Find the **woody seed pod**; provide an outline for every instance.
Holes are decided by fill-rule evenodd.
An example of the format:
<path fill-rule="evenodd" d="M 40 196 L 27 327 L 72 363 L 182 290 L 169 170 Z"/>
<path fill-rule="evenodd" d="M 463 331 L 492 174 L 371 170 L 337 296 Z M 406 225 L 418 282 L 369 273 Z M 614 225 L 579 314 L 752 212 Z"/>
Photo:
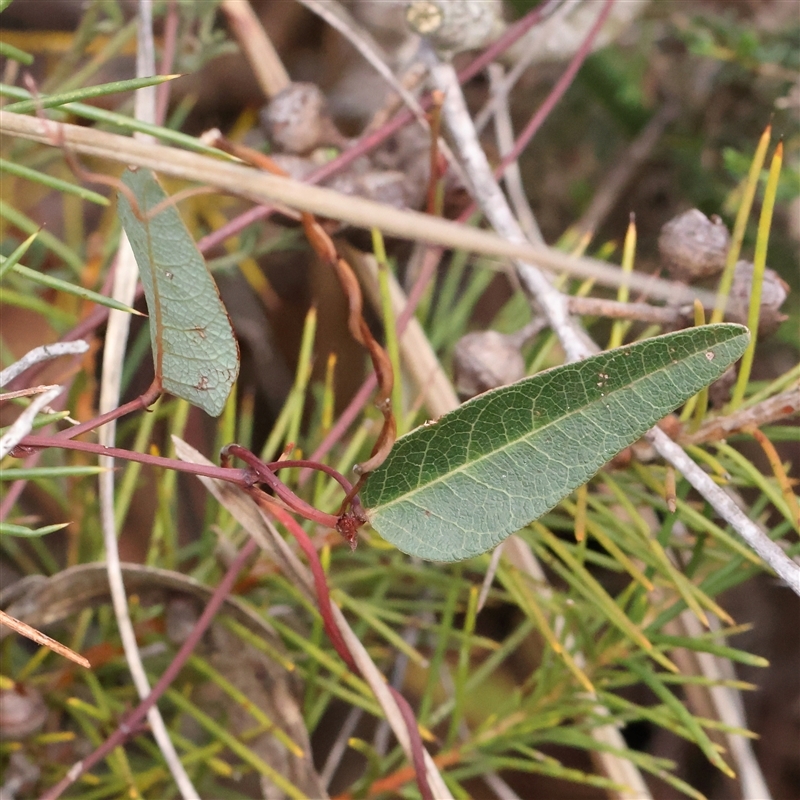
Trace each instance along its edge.
<path fill-rule="evenodd" d="M 482 47 L 501 34 L 504 27 L 502 16 L 502 4 L 497 0 L 413 0 L 406 5 L 406 20 L 410 28 L 419 34 L 426 37 L 434 48 L 440 51 L 452 54 Z"/>
<path fill-rule="evenodd" d="M 758 329 L 758 337 L 765 337 L 773 334 L 787 317 L 779 310 L 789 294 L 789 285 L 773 270 L 766 267 L 762 287 Z M 740 260 L 736 265 L 729 298 L 731 302 L 731 311 L 729 315 L 732 321 L 746 324 L 752 289 L 752 282 L 754 267 L 752 263 Z"/>
<path fill-rule="evenodd" d="M 267 134 L 275 147 L 286 153 L 304 154 L 320 146 L 327 145 L 342 146 L 346 141 L 336 128 L 328 112 L 326 98 L 318 87 L 312 83 L 295 82 L 276 95 L 261 112 L 261 120 Z"/>
<path fill-rule="evenodd" d="M 0 734 L 4 740 L 25 738 L 39 731 L 46 721 L 48 712 L 42 696 L 36 689 L 30 688 L 23 689 L 19 686 L 14 688 L 0 691 Z"/>
<path fill-rule="evenodd" d="M 730 235 L 725 225 L 719 217 L 715 215 L 710 219 L 697 209 L 692 209 L 672 219 L 663 226 L 658 241 L 658 247 L 664 266 L 674 279 L 690 282 L 713 276 L 723 271 L 730 240 Z"/>
<path fill-rule="evenodd" d="M 462 397 L 469 398 L 494 388 L 507 385 L 521 379 L 525 374 L 525 364 L 517 344 L 509 337 L 495 331 L 473 332 L 464 336 L 457 342 L 454 353 L 454 368 L 456 389 Z"/>

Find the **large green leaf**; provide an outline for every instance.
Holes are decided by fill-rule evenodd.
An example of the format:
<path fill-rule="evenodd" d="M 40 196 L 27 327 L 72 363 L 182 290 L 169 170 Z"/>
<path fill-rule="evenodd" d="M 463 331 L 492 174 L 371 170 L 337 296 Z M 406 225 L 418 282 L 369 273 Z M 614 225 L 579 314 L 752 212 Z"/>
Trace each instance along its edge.
<path fill-rule="evenodd" d="M 121 179 L 134 193 L 144 220 L 137 218 L 124 194 L 119 197 L 119 214 L 137 260 L 150 316 L 150 332 L 156 372 L 165 390 L 198 406 L 214 417 L 221 413 L 239 370 L 239 352 L 229 319 L 215 284 L 195 243 L 174 205 L 167 203 L 151 218 L 149 211 L 168 198 L 150 170 L 126 170 Z"/>
<path fill-rule="evenodd" d="M 382 536 L 406 553 L 436 561 L 455 561 L 486 552 L 510 534 L 540 516 L 589 479 L 608 460 L 639 437 L 665 415 L 722 374 L 744 351 L 750 334 L 742 325 L 709 325 L 658 337 L 540 373 L 518 383 L 482 394 L 431 424 L 421 426 L 396 442 L 384 464 L 369 477 L 361 495 L 372 525 Z"/>

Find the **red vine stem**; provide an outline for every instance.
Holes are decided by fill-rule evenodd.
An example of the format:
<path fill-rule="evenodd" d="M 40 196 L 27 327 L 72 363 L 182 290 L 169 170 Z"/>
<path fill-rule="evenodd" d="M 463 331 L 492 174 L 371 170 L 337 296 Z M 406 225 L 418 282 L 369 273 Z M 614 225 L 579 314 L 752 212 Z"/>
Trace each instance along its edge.
<path fill-rule="evenodd" d="M 369 397 L 376 386 L 376 378 L 374 374 L 370 374 L 317 448 L 310 456 L 311 461 L 320 461 L 330 450 L 356 418 L 367 402 Z M 404 332 L 435 272 L 443 252 L 442 248 L 432 247 L 428 250 L 418 277 L 408 296 L 406 304 L 396 321 L 398 337 Z M 304 471 L 300 479 L 300 486 L 304 483 L 309 473 Z"/>
<path fill-rule="evenodd" d="M 385 421 L 369 458 L 354 468 L 359 474 L 359 480 L 345 499 L 340 514 L 344 512 L 369 473 L 375 470 L 385 459 L 396 437 L 396 424 L 391 404 L 391 397 L 394 379 L 392 365 L 387 353 L 376 341 L 363 317 L 363 299 L 359 283 L 349 264 L 339 255 L 331 238 L 313 215 L 308 212 L 301 212 L 301 220 L 306 237 L 320 259 L 333 269 L 347 299 L 349 308 L 348 325 L 351 334 L 369 353 L 377 379 L 378 393 L 375 404 L 382 414 Z M 209 138 L 212 145 L 256 167 L 287 178 L 288 173 L 262 153 L 229 140 L 219 133 Z"/>
<path fill-rule="evenodd" d="M 258 552 L 258 546 L 254 539 L 250 539 L 235 557 L 223 578 L 215 589 L 203 612 L 186 640 L 180 648 L 169 666 L 144 700 L 121 722 L 116 730 L 90 755 L 74 764 L 63 779 L 44 794 L 39 800 L 56 800 L 70 786 L 102 759 L 109 755 L 115 748 L 120 746 L 132 735 L 138 732 L 140 725 L 150 710 L 174 681 L 184 664 L 211 623 L 217 612 L 231 591 L 240 572 L 248 560 Z"/>
<path fill-rule="evenodd" d="M 286 528 L 295 539 L 307 557 L 312 571 L 320 612 L 327 635 L 337 652 L 354 674 L 362 675 L 347 645 L 335 620 L 326 576 L 316 550 L 305 531 L 290 514 L 272 499 L 259 490 L 253 489 L 251 494 L 259 506 Z M 425 800 L 434 800 L 427 778 L 423 747 L 417 722 L 410 706 L 404 697 L 390 685 L 389 689 L 397 704 L 408 731 L 417 784 L 421 794 Z"/>
<path fill-rule="evenodd" d="M 502 160 L 500 165 L 495 172 L 495 177 L 500 178 L 509 164 L 515 161 L 525 148 L 572 83 L 577 73 L 589 54 L 592 46 L 610 12 L 615 0 L 606 0 L 595 22 L 578 48 L 565 71 L 553 87 L 550 93 L 520 134 L 512 149 Z"/>

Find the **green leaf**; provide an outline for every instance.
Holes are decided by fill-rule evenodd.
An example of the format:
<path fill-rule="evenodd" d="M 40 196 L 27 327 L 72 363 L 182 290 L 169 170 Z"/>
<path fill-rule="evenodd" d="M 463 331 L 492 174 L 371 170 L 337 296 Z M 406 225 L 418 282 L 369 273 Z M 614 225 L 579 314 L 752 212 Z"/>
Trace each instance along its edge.
<path fill-rule="evenodd" d="M 80 286 L 51 276 L 47 274 L 28 268 L 21 264 L 13 264 L 13 270 L 20 276 L 34 282 L 62 292 L 82 298 L 103 306 L 139 316 L 143 316 L 140 312 L 116 300 Z M 6 264 L 4 258 L 0 255 L 0 276 L 4 273 Z"/>
<path fill-rule="evenodd" d="M 95 475 L 108 471 L 108 468 L 97 466 L 77 466 L 43 467 L 8 469 L 0 471 L 0 481 L 31 480 L 70 477 L 79 477 Z"/>
<path fill-rule="evenodd" d="M 63 193 L 77 196 L 94 203 L 105 206 L 109 205 L 109 200 L 104 196 L 80 186 L 20 164 L 0 157 L 0 172 L 12 175 L 44 185 Z"/>
<path fill-rule="evenodd" d="M 55 95 L 44 95 L 34 99 L 22 101 L 8 105 L 4 110 L 19 113 L 29 113 L 35 111 L 39 108 L 50 108 L 66 104 L 122 92 L 133 91 L 138 89 L 161 84 L 179 77 L 179 75 L 159 75 L 125 80 L 94 86 L 86 87 Z"/>
<path fill-rule="evenodd" d="M 719 376 L 743 353 L 750 335 L 743 326 L 726 324 L 705 326 L 657 337 L 537 374 L 518 383 L 482 394 L 431 424 L 425 425 L 398 439 L 384 464 L 369 477 L 361 495 L 373 528 L 402 551 L 430 560 L 455 561 L 483 553 L 557 504 L 564 497 L 591 478 L 614 455 L 633 442 L 669 412 Z"/>
<path fill-rule="evenodd" d="M 33 233 L 23 242 L 6 258 L 4 257 L 0 263 L 0 279 L 12 268 L 17 264 L 29 248 L 38 235 L 39 231 Z"/>
<path fill-rule="evenodd" d="M 0 56 L 17 61 L 27 66 L 31 65 L 35 58 L 30 54 L 6 42 L 0 42 Z"/>
<path fill-rule="evenodd" d="M 198 406 L 214 417 L 221 413 L 239 371 L 239 352 L 230 322 L 216 286 L 194 241 L 174 205 L 166 202 L 151 219 L 150 210 L 167 200 L 167 196 L 150 170 L 135 170 L 126 170 L 121 179 L 136 195 L 143 221 L 136 217 L 125 195 L 120 195 L 119 214 L 137 260 L 151 320 L 150 330 L 156 375 L 160 377 L 165 390 Z"/>
<path fill-rule="evenodd" d="M 32 529 L 28 527 L 5 522 L 0 522 L 0 536 L 9 536 L 33 538 L 40 537 L 67 527 L 70 523 L 55 524 L 36 529 Z"/>

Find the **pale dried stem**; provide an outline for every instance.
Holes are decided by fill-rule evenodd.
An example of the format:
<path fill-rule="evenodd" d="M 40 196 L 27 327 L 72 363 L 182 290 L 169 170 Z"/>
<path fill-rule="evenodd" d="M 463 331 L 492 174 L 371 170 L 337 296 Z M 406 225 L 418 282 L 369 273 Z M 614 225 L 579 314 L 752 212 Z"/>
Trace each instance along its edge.
<path fill-rule="evenodd" d="M 0 610 L 0 622 L 25 637 L 82 666 L 88 669 L 92 667 L 88 660 L 71 649 L 39 631 L 35 628 L 9 615 L 4 611 Z"/>
<path fill-rule="evenodd" d="M 688 683 L 684 688 L 688 701 L 698 714 L 719 720 L 729 726 L 743 729 L 747 727 L 740 691 L 726 685 L 694 686 Z M 770 800 L 771 795 L 748 738 L 734 733 L 709 730 L 711 740 L 720 742 L 730 755 L 740 784 L 743 797 Z M 671 651 L 671 656 L 684 674 L 701 674 L 712 680 L 720 682 L 736 677 L 730 661 L 707 652 L 687 650 L 681 648 Z M 666 630 L 673 635 L 689 638 L 696 638 L 704 634 L 704 630 L 694 614 L 685 610 L 678 618 L 667 625 Z M 719 627 L 715 619 L 710 617 L 711 626 Z"/>
<path fill-rule="evenodd" d="M 594 316 L 612 319 L 620 319 L 633 320 L 667 326 L 676 325 L 686 318 L 689 311 L 687 307 L 680 308 L 673 306 L 660 307 L 645 303 L 625 302 L 602 298 L 567 295 L 566 300 L 570 313 L 583 316 Z"/>
<path fill-rule="evenodd" d="M 0 460 L 16 447 L 22 439 L 30 433 L 36 415 L 46 407 L 60 394 L 64 391 L 64 387 L 56 385 L 32 400 L 30 404 L 18 417 L 12 425 L 8 427 L 0 438 Z"/>
<path fill-rule="evenodd" d="M 67 342 L 59 342 L 34 348 L 13 364 L 0 372 L 0 387 L 4 386 L 31 367 L 39 363 L 65 355 L 79 355 L 88 351 L 90 345 L 82 340 Z"/>
<path fill-rule="evenodd" d="M 312 603 L 316 601 L 311 574 L 266 516 L 262 514 L 246 493 L 231 484 L 202 477 L 201 481 L 212 494 L 275 561 L 284 574 L 301 590 Z M 388 688 L 384 678 L 337 606 L 332 604 L 334 618 L 347 646 L 364 678 L 369 684 L 384 712 L 399 743 L 410 761 L 412 757 L 407 727 L 396 702 Z M 447 800 L 452 797 L 430 755 L 424 750 L 427 778 L 432 791 L 437 799 Z M 178 457 L 192 463 L 212 465 L 203 455 L 177 437 L 172 437 Z"/>
<path fill-rule="evenodd" d="M 139 697 L 143 700 L 150 694 L 151 688 L 138 647 L 130 615 L 120 561 L 114 507 L 115 483 L 114 459 L 102 455 L 98 462 L 107 469 L 98 476 L 100 515 L 106 558 L 106 565 L 112 602 L 127 663 Z M 122 369 L 130 325 L 130 314 L 111 309 L 103 353 L 99 408 L 101 414 L 119 406 Z M 158 746 L 184 800 L 199 800 L 199 796 L 180 760 L 158 708 L 155 704 L 148 712 L 147 718 Z M 128 306 L 132 305 L 138 279 L 138 268 L 127 236 L 123 233 L 117 255 L 112 297 Z M 152 0 L 139 0 L 138 13 L 137 77 L 154 75 L 156 71 L 152 27 Z M 148 87 L 153 91 L 137 90 L 135 100 L 136 118 L 154 123 L 156 115 L 156 87 Z M 100 445 L 114 446 L 117 422 L 112 421 L 98 430 Z M 140 146 L 154 147 L 153 137 L 138 135 Z"/>
<path fill-rule="evenodd" d="M 536 48 L 528 47 L 521 48 L 518 44 L 515 51 L 521 52 L 521 56 L 517 59 L 502 81 L 502 85 L 497 87 L 497 94 L 493 93 L 484 105 L 475 116 L 474 124 L 477 132 L 481 133 L 496 112 L 497 105 L 501 94 L 510 95 L 512 90 L 524 73 L 540 56 Z M 562 26 L 566 18 L 576 6 L 584 0 L 559 0 L 559 2 L 550 3 L 551 8 L 546 22 L 542 21 L 537 27 L 541 29 L 546 25 L 555 30 Z"/>
<path fill-rule="evenodd" d="M 234 34 L 238 41 L 262 91 L 268 100 L 290 85 L 291 80 L 279 56 L 256 14 L 247 0 L 222 0 L 220 7 L 225 14 Z"/>
<path fill-rule="evenodd" d="M 530 260 L 549 270 L 613 287 L 628 286 L 630 290 L 652 298 L 691 305 L 696 298 L 707 308 L 713 308 L 717 298 L 713 293 L 637 273 L 623 274 L 619 268 L 595 259 L 571 256 L 551 248 L 534 246 L 524 241 L 509 241 L 495 234 L 418 212 L 397 209 L 369 200 L 342 194 L 333 190 L 267 174 L 248 167 L 157 144 L 145 146 L 131 138 L 77 125 L 49 122 L 48 126 L 57 128 L 64 137 L 64 144 L 75 152 L 107 159 L 114 162 L 146 167 L 166 175 L 213 185 L 224 191 L 246 197 L 257 203 L 279 203 L 369 230 L 375 226 L 388 235 L 487 255 Z M 49 133 L 41 120 L 0 110 L 0 131 L 52 146 Z"/>
<path fill-rule="evenodd" d="M 56 385 L 38 385 L 14 391 L 0 393 L 0 402 L 6 402 L 10 400 L 37 395 L 50 390 L 56 388 Z M 51 408 L 41 409 L 46 413 L 53 413 Z"/>
<path fill-rule="evenodd" d="M 599 750 L 592 755 L 605 776 L 626 787 L 625 791 L 613 793 L 614 800 L 652 800 L 652 796 L 638 768 L 630 760 Z M 542 568 L 527 542 L 517 535 L 512 535 L 504 542 L 503 555 L 511 566 L 527 574 L 536 585 L 536 590 L 545 601 L 552 591 Z M 618 728 L 611 725 L 594 727 L 591 731 L 592 738 L 614 749 L 625 750 L 627 746 Z M 582 653 L 574 651 L 574 643 L 569 635 L 564 644 L 582 670 L 585 665 L 585 659 Z M 601 717 L 608 717 L 608 709 L 599 703 L 593 710 Z M 554 621 L 553 628 L 557 631 L 562 629 L 565 623 L 564 617 L 559 616 Z"/>
<path fill-rule="evenodd" d="M 500 155 L 504 156 L 513 150 L 514 144 L 514 136 L 508 101 L 508 95 L 503 86 L 502 81 L 504 70 L 500 64 L 492 64 L 487 68 L 492 96 L 496 99 L 494 119 L 496 136 Z M 522 182 L 518 161 L 514 160 L 505 170 L 503 179 L 520 225 L 527 239 L 536 244 L 544 244 L 543 236 L 530 206 Z"/>
<path fill-rule="evenodd" d="M 778 544 L 771 540 L 762 529 L 751 520 L 747 516 L 728 495 L 723 488 L 719 487 L 708 474 L 689 457 L 683 449 L 658 428 L 653 428 L 647 435 L 648 440 L 662 457 L 676 468 L 705 499 L 722 519 L 727 522 L 779 577 L 783 579 L 796 594 L 800 597 L 800 566 L 787 556 Z"/>
<path fill-rule="evenodd" d="M 444 94 L 443 112 L 445 121 L 468 173 L 473 196 L 494 229 L 507 241 L 524 244 L 526 239 L 497 182 L 476 134 L 454 69 L 451 64 L 436 60 L 431 67 L 431 79 L 434 87 Z M 536 265 L 536 257 L 530 261 L 514 259 L 514 268 L 520 283 L 528 294 L 537 302 L 566 353 L 569 361 L 580 360 L 592 351 L 586 335 L 570 318 L 565 298 L 552 284 L 547 276 Z"/>

